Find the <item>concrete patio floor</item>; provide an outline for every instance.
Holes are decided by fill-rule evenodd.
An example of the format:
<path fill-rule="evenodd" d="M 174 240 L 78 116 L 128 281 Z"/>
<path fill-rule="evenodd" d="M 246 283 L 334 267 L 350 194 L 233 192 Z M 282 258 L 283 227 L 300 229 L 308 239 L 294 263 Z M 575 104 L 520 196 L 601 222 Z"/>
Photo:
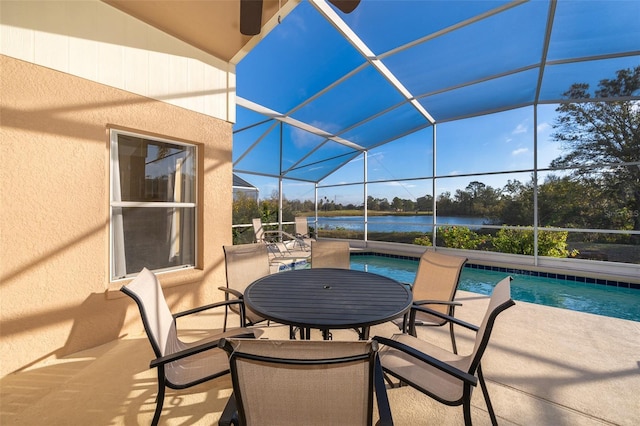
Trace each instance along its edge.
<path fill-rule="evenodd" d="M 615 319 L 526 303 L 518 302 L 499 317 L 483 362 L 483 368 L 496 413 L 501 424 L 529 425 L 639 425 L 640 419 L 640 322 Z M 0 425 L 149 425 L 155 406 L 156 384 L 155 370 L 148 369 L 153 353 L 141 325 L 139 334 L 122 336 L 116 341 L 60 359 L 35 365 L 24 371 L 6 376 L 0 380 Z M 228 375 L 190 389 L 180 391 L 168 390 L 160 423 L 164 425 L 195 425 L 216 424 L 231 392 L 231 383 Z M 409 387 L 388 390 L 395 425 L 463 425 L 461 407 L 449 407 L 439 404 Z M 221 326 L 222 314 L 204 313 L 180 320 L 179 328 L 185 340 L 197 339 Z M 456 310 L 457 317 L 478 325 L 486 307 L 488 297 L 460 291 L 457 298 L 464 305 Z M 473 395 L 472 419 L 476 425 L 490 424 L 482 394 L 478 388 Z M 448 348 L 450 344 L 447 329 L 421 327 L 418 336 Z M 288 326 L 272 324 L 261 328 L 264 338 L 287 338 Z M 460 328 L 456 334 L 461 354 L 470 351 L 472 335 Z M 372 328 L 371 335 L 388 336 L 398 331 L 393 323 L 385 323 Z M 346 330 L 333 331 L 334 339 L 354 339 L 356 333 Z"/>

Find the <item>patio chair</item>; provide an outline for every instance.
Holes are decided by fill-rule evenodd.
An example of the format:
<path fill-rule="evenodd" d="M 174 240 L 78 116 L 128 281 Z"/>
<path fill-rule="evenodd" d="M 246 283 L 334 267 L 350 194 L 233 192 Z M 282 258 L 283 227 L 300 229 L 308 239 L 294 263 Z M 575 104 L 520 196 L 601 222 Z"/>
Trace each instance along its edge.
<path fill-rule="evenodd" d="M 306 217 L 295 217 L 295 239 L 293 247 L 297 244 L 301 250 L 306 251 L 310 251 L 311 247 L 305 240 L 310 239 L 309 231 L 308 222 Z"/>
<path fill-rule="evenodd" d="M 295 240 L 294 236 L 283 231 L 273 230 L 265 230 L 263 226 L 261 218 L 254 218 L 252 221 L 254 231 L 255 241 L 257 243 L 262 243 L 266 245 L 270 254 L 271 253 L 277 257 L 285 257 L 285 255 L 291 255 L 284 243 L 287 239 L 291 241 Z M 282 249 L 278 244 L 278 242 L 283 242 Z"/>
<path fill-rule="evenodd" d="M 377 355 L 377 343 L 370 341 L 294 341 L 222 339 L 220 345 L 229 355 L 233 392 L 218 425 L 236 424 L 245 426 L 258 425 L 351 425 L 371 425 L 373 421 L 373 396 L 375 387 L 380 425 L 393 425 L 383 375 Z"/>
<path fill-rule="evenodd" d="M 321 240 L 319 241 L 311 241 L 311 268 L 331 268 L 350 269 L 350 247 L 348 242 L 342 241 Z"/>
<path fill-rule="evenodd" d="M 158 391 L 155 411 L 152 424 L 157 425 L 163 407 L 165 387 L 176 389 L 185 389 L 229 373 L 229 368 L 227 356 L 217 345 L 220 339 L 226 337 L 256 337 L 255 332 L 242 327 L 222 333 L 215 334 L 195 342 L 185 343 L 178 338 L 176 319 L 181 317 L 221 306 L 238 305 L 241 310 L 241 320 L 243 315 L 241 301 L 233 300 L 211 304 L 172 315 L 167 304 L 157 276 L 145 267 L 135 279 L 121 288 L 122 292 L 133 299 L 138 306 L 145 330 L 156 357 L 150 364 L 150 368 L 157 368 Z"/>
<path fill-rule="evenodd" d="M 497 423 L 480 364 L 489 340 L 495 320 L 500 313 L 515 304 L 510 295 L 510 285 L 511 277 L 506 277 L 495 286 L 482 322 L 479 327 L 451 317 L 445 319 L 476 332 L 475 344 L 470 355 L 461 356 L 405 333 L 392 335 L 391 339 L 377 336 L 372 339 L 384 345 L 379 352 L 383 370 L 390 375 L 444 404 L 452 406 L 463 405 L 464 419 L 466 425 L 471 425 L 471 399 L 472 389 L 479 381 L 493 426 Z M 436 316 L 448 317 L 440 312 L 413 305 L 412 310 L 424 311 Z"/>
<path fill-rule="evenodd" d="M 413 304 L 423 306 L 452 317 L 454 316 L 455 305 L 460 307 L 461 303 L 453 301 L 458 287 L 461 272 L 467 259 L 463 257 L 442 254 L 427 249 L 420 258 L 418 269 L 412 287 L 414 300 Z M 416 316 L 408 322 L 412 326 L 407 330 L 411 335 L 416 336 L 415 326 L 442 326 L 448 323 L 453 352 L 457 353 L 454 331 L 454 324 L 441 317 L 437 317 L 420 311 L 412 310 L 411 314 Z M 407 327 L 406 317 L 402 327 Z"/>
<path fill-rule="evenodd" d="M 327 268 L 350 269 L 350 247 L 348 242 L 344 241 L 321 240 L 319 241 L 311 241 L 311 268 Z M 323 330 L 323 335 L 324 339 L 332 339 L 332 333 L 328 330 Z M 364 336 L 364 330 L 353 329 L 360 335 Z"/>
<path fill-rule="evenodd" d="M 240 300 L 241 304 L 230 305 L 225 309 L 224 326 L 224 330 L 226 330 L 228 311 L 230 310 L 238 315 L 242 314 L 241 309 L 244 313 L 244 326 L 252 326 L 266 319 L 248 308 L 245 308 L 243 300 L 243 293 L 247 286 L 256 280 L 270 274 L 270 267 L 268 249 L 266 245 L 261 243 L 239 245 L 223 246 L 225 257 L 226 279 L 226 287 L 219 287 L 219 289 L 225 293 L 225 300 Z"/>

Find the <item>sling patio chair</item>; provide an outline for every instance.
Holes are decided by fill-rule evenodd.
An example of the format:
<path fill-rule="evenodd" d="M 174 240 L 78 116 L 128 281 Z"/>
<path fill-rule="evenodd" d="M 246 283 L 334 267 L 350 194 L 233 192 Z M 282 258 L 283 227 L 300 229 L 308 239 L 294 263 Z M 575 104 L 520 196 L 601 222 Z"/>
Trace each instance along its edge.
<path fill-rule="evenodd" d="M 267 247 L 270 254 L 271 253 L 276 257 L 284 257 L 291 254 L 288 249 L 285 243 L 287 240 L 292 241 L 296 240 L 294 236 L 283 231 L 273 230 L 265 230 L 263 226 L 261 218 L 254 218 L 252 221 L 254 232 L 255 243 L 264 243 Z M 277 242 L 281 242 L 284 243 L 280 246 Z"/>
<path fill-rule="evenodd" d="M 453 317 L 456 305 L 460 307 L 461 303 L 453 301 L 459 284 L 460 276 L 467 258 L 439 253 L 427 249 L 420 258 L 417 272 L 412 287 L 412 291 L 414 299 L 413 304 L 426 307 L 446 315 Z M 416 336 L 415 326 L 442 326 L 449 322 L 450 336 L 454 353 L 457 353 L 454 331 L 454 324 L 442 318 L 419 311 L 411 311 L 415 316 L 414 320 L 410 321 L 411 327 L 407 330 L 411 335 Z M 402 326 L 407 327 L 406 315 Z"/>
<path fill-rule="evenodd" d="M 218 346 L 218 341 L 225 337 L 257 337 L 255 332 L 242 327 L 222 333 L 215 334 L 195 342 L 185 343 L 179 339 L 176 322 L 177 318 L 214 308 L 238 304 L 241 314 L 241 325 L 243 314 L 241 301 L 233 300 L 215 303 L 174 314 L 170 312 L 158 279 L 154 273 L 145 268 L 132 281 L 121 288 L 122 292 L 133 299 L 138 306 L 145 330 L 156 357 L 150 364 L 150 368 L 157 368 L 158 392 L 152 425 L 157 425 L 162 411 L 166 386 L 173 389 L 185 389 L 229 373 L 228 357 Z"/>
<path fill-rule="evenodd" d="M 241 304 L 230 305 L 225 309 L 224 330 L 226 330 L 228 311 L 230 310 L 237 314 L 241 314 L 241 308 L 244 313 L 244 326 L 251 326 L 266 320 L 262 316 L 249 309 L 244 307 L 243 294 L 247 286 L 256 280 L 270 274 L 270 267 L 268 249 L 266 245 L 262 243 L 254 243 L 252 244 L 247 244 L 223 246 L 225 258 L 226 278 L 226 287 L 219 287 L 219 289 L 225 293 L 225 300 L 239 300 Z"/>
<path fill-rule="evenodd" d="M 295 240 L 293 244 L 294 249 L 297 244 L 302 251 L 310 251 L 310 244 L 306 240 L 310 239 L 307 217 L 299 217 L 295 217 L 295 235 L 294 233 Z"/>
<path fill-rule="evenodd" d="M 228 352 L 232 381 L 233 393 L 221 417 L 219 425 L 233 424 L 246 426 L 261 425 L 319 425 L 371 425 L 373 421 L 374 401 L 374 388 L 378 408 L 379 426 L 393 425 L 383 374 L 377 354 L 377 343 L 370 341 L 334 341 L 258 340 L 251 341 L 231 338 L 220 340 L 220 346 Z"/>
<path fill-rule="evenodd" d="M 428 312 L 433 315 L 440 316 L 461 326 L 477 332 L 472 353 L 464 356 L 458 355 L 406 333 L 393 335 L 390 339 L 376 336 L 372 339 L 384 345 L 379 352 L 383 370 L 388 374 L 409 385 L 441 403 L 452 406 L 463 405 L 463 409 L 465 425 L 471 425 L 471 401 L 472 389 L 479 381 L 493 426 L 498 423 L 491 403 L 481 367 L 481 359 L 487 346 L 496 319 L 499 314 L 516 303 L 510 297 L 510 285 L 511 277 L 506 277 L 498 283 L 494 289 L 482 322 L 479 327 L 420 306 L 413 306 L 412 310 Z"/>
<path fill-rule="evenodd" d="M 320 240 L 311 242 L 311 268 L 329 268 L 350 269 L 350 247 L 347 241 Z"/>

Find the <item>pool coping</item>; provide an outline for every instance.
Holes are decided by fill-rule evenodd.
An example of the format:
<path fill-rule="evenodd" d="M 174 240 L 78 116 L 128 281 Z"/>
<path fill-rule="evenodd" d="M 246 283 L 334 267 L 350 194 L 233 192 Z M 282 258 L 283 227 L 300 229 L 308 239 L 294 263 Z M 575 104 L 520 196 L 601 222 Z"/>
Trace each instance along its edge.
<path fill-rule="evenodd" d="M 519 268 L 514 268 L 476 263 L 470 262 L 465 263 L 466 268 L 482 270 L 502 272 L 511 274 L 528 275 L 538 277 L 557 279 L 580 283 L 601 285 L 613 287 L 633 289 L 640 290 L 640 284 L 617 280 L 612 280 L 600 278 L 594 278 L 568 274 L 564 274 L 552 272 L 538 271 Z M 362 250 L 360 251 L 351 251 L 350 256 L 373 256 L 393 258 L 418 262 L 420 257 L 379 252 L 373 251 Z"/>

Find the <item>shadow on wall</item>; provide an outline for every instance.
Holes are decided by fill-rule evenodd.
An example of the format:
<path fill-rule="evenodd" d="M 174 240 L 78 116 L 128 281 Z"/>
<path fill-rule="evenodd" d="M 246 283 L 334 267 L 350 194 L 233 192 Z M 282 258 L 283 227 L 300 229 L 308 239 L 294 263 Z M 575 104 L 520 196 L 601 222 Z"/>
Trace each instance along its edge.
<path fill-rule="evenodd" d="M 126 299 L 111 300 L 107 301 L 104 293 L 93 293 L 78 307 L 74 316 L 74 321 L 68 339 L 63 347 L 60 356 L 64 356 L 84 349 L 96 346 L 118 339 L 122 330 L 128 306 Z"/>
<path fill-rule="evenodd" d="M 2 323 L 2 335 L 4 339 L 12 336 L 27 333 L 33 336 L 41 335 L 43 339 L 51 339 L 49 328 L 56 328 L 63 327 L 65 323 L 72 321 L 72 325 L 65 343 L 60 348 L 41 356 L 25 365 L 19 367 L 14 371 L 22 371 L 50 357 L 61 358 L 70 354 L 93 347 L 118 339 L 122 331 L 128 304 L 126 299 L 106 300 L 105 293 L 93 293 L 77 307 L 63 308 L 47 311 L 8 321 Z"/>

